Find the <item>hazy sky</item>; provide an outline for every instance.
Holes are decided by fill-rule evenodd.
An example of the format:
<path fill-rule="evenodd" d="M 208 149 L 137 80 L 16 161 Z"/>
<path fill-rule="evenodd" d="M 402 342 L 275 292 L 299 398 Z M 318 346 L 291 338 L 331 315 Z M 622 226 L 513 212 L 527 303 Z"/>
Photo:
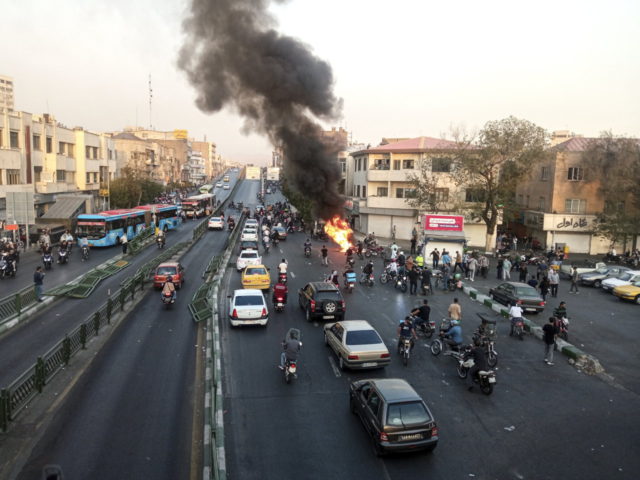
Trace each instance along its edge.
<path fill-rule="evenodd" d="M 294 0 L 272 7 L 282 32 L 299 38 L 333 66 L 336 94 L 344 100 L 343 118 L 335 124 L 353 132 L 353 140 L 376 145 L 382 137 L 441 136 L 460 124 L 473 131 L 488 121 L 512 115 L 529 120 L 549 130 L 567 129 L 591 137 L 604 131 L 640 137 L 640 0 L 523 2 L 508 0 L 437 2 L 421 0 Z M 216 141 L 221 155 L 236 161 L 263 162 L 271 158 L 271 146 L 259 135 L 242 135 L 242 120 L 229 111 L 206 116 L 194 106 L 195 93 L 176 66 L 177 51 L 182 43 L 181 21 L 189 2 L 185 0 L 4 0 L 0 7 L 0 27 L 4 46 L 0 51 L 0 73 L 15 77 L 16 109 L 36 113 L 51 112 L 66 126 L 82 126 L 91 130 L 115 130 L 131 125 L 149 126 L 148 75 L 152 74 L 153 102 L 152 125 L 159 130 L 187 129 L 192 137 Z"/>

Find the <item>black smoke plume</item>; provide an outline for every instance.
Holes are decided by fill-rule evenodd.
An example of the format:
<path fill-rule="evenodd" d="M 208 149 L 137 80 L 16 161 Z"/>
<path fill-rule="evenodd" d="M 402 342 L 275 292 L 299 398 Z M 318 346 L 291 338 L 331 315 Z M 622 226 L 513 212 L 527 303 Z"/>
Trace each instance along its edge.
<path fill-rule="evenodd" d="M 197 90 L 197 107 L 206 112 L 217 112 L 227 105 L 235 108 L 245 119 L 245 129 L 267 134 L 274 146 L 282 147 L 284 155 L 284 174 L 291 185 L 314 202 L 316 215 L 326 219 L 343 214 L 344 198 L 337 192 L 341 176 L 336 154 L 343 147 L 323 137 L 317 119 L 330 120 L 338 117 L 342 103 L 332 94 L 333 76 L 329 64 L 313 55 L 307 46 L 292 37 L 282 35 L 274 29 L 275 21 L 267 11 L 271 0 L 192 0 L 190 14 L 183 24 L 187 39 L 181 49 L 178 65 L 186 72 L 191 83 Z"/>

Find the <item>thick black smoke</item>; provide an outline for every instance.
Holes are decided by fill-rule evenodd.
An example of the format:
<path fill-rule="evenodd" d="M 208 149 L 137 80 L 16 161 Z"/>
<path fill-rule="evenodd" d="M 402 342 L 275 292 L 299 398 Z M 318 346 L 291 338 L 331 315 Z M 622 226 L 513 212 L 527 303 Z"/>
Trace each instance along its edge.
<path fill-rule="evenodd" d="M 342 215 L 344 200 L 337 190 L 341 176 L 336 154 L 342 146 L 329 144 L 322 136 L 322 130 L 314 119 L 332 120 L 338 116 L 341 105 L 332 92 L 333 78 L 331 66 L 314 56 L 306 46 L 294 38 L 282 35 L 274 29 L 275 22 L 267 11 L 270 0 L 192 0 L 190 15 L 183 23 L 187 38 L 180 52 L 179 65 L 188 75 L 190 81 L 198 91 L 197 106 L 205 112 L 216 112 L 228 105 L 235 107 L 246 120 L 246 128 L 267 134 L 273 144 L 282 147 L 285 159 L 284 173 L 291 185 L 315 203 L 317 215 L 327 219 L 336 214 Z"/>

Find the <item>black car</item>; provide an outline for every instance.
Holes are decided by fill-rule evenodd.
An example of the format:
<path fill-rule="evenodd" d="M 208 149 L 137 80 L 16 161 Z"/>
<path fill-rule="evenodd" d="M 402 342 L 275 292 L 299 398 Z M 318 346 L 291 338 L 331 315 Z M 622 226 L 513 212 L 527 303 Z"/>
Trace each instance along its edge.
<path fill-rule="evenodd" d="M 239 244 L 239 252 L 241 252 L 244 250 L 250 249 L 258 251 L 258 242 L 254 241 L 241 241 Z"/>
<path fill-rule="evenodd" d="M 345 302 L 339 289 L 333 283 L 325 282 L 311 282 L 303 288 L 299 290 L 299 305 L 305 312 L 307 321 L 311 321 L 317 319 L 340 321 L 344 319 L 345 307 Z"/>
<path fill-rule="evenodd" d="M 531 312 L 538 313 L 544 310 L 545 302 L 536 289 L 525 283 L 513 282 L 505 282 L 489 290 L 489 297 L 502 304 L 508 306 L 515 304 L 519 304 L 522 309 L 526 312 Z"/>
<path fill-rule="evenodd" d="M 420 396 L 409 383 L 402 379 L 368 379 L 352 382 L 350 386 L 350 411 L 359 416 L 371 440 L 375 454 L 379 456 L 389 452 L 397 452 L 422 450 L 433 451 L 436 447 L 439 439 L 437 426 L 434 418 L 426 404 Z"/>

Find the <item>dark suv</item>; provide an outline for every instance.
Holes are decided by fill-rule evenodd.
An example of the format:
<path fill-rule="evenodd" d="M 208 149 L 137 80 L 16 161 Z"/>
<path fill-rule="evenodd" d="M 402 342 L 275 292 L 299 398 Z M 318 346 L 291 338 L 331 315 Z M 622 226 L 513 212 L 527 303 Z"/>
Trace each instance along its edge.
<path fill-rule="evenodd" d="M 333 283 L 325 282 L 311 282 L 303 288 L 299 290 L 299 305 L 305 312 L 307 321 L 311 321 L 317 319 L 340 321 L 344 319 L 345 307 L 345 302 L 339 289 Z"/>
<path fill-rule="evenodd" d="M 350 386 L 350 408 L 351 412 L 358 415 L 372 441 L 374 452 L 379 456 L 389 452 L 396 452 L 420 450 L 433 451 L 436 447 L 439 439 L 437 426 L 432 414 L 426 404 L 409 383 L 402 379 L 367 379 L 353 382 Z"/>

